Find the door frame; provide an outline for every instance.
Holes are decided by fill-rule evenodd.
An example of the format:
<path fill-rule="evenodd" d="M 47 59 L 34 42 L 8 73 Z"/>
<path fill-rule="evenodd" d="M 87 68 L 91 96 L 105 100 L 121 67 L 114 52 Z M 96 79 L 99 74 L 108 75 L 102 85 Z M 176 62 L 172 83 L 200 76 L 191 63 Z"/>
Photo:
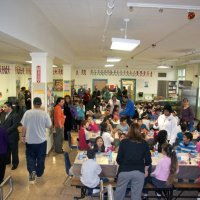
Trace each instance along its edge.
<path fill-rule="evenodd" d="M 126 78 L 122 78 L 121 81 L 121 91 L 123 88 L 122 82 L 125 81 L 133 81 L 134 85 L 134 92 L 133 90 L 134 94 L 134 99 L 132 99 L 135 103 L 136 97 L 136 79 Z"/>

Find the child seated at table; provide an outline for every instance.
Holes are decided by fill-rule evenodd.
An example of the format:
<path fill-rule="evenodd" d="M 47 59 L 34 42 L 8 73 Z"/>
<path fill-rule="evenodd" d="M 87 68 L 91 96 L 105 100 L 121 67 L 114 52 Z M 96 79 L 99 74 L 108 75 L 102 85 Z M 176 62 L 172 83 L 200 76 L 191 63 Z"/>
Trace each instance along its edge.
<path fill-rule="evenodd" d="M 109 124 L 109 120 L 107 120 L 106 123 L 104 123 L 101 127 L 102 137 L 104 142 L 105 148 L 106 153 L 107 151 L 111 151 L 114 150 L 113 145 L 112 145 L 114 141 L 114 136 L 113 138 L 112 133 L 107 131 L 108 129 L 106 128 L 112 125 Z"/>
<path fill-rule="evenodd" d="M 156 166 L 155 170 L 151 173 L 151 181 L 154 186 L 158 188 L 162 188 L 171 187 L 174 180 L 175 176 L 178 171 L 178 163 L 176 153 L 172 146 L 169 144 L 163 144 L 162 149 L 162 154 L 165 156 L 159 160 L 157 165 Z"/>
<path fill-rule="evenodd" d="M 181 132 L 180 130 L 177 134 L 177 138 L 176 143 L 178 146 L 183 140 L 183 136 L 187 129 L 187 123 L 182 123 L 178 126 L 180 126 Z"/>
<path fill-rule="evenodd" d="M 87 128 L 89 132 L 90 131 L 95 133 L 99 132 L 99 127 L 98 126 L 93 120 L 91 115 L 86 115 L 86 119 L 89 124 Z"/>
<path fill-rule="evenodd" d="M 119 140 L 116 141 L 114 145 L 115 147 L 115 152 L 118 153 L 120 142 L 124 139 L 126 139 L 126 134 L 124 133 L 120 133 L 119 136 Z"/>
<path fill-rule="evenodd" d="M 79 149 L 82 150 L 86 150 L 90 149 L 89 133 L 86 128 L 87 128 L 88 125 L 86 120 L 84 120 L 83 122 L 82 120 L 81 126 L 79 132 Z"/>
<path fill-rule="evenodd" d="M 197 154 L 196 147 L 196 146 L 192 141 L 193 137 L 192 133 L 189 132 L 185 132 L 183 136 L 183 141 L 178 145 L 177 150 L 179 152 L 185 153 L 189 153 L 194 156 Z"/>
<path fill-rule="evenodd" d="M 137 122 L 140 126 L 142 131 L 142 133 L 147 134 L 149 130 L 148 129 L 144 123 L 143 124 L 143 119 L 142 118 L 138 118 Z"/>
<path fill-rule="evenodd" d="M 158 152 L 161 153 L 162 151 L 162 145 L 166 143 L 168 143 L 167 140 L 167 131 L 165 130 L 160 130 L 158 133 L 156 141 L 158 144 Z"/>
<path fill-rule="evenodd" d="M 105 152 L 105 148 L 103 138 L 101 136 L 97 136 L 99 137 L 96 137 L 94 145 L 94 148 L 93 148 L 96 153 L 98 153 Z"/>
<path fill-rule="evenodd" d="M 114 132 L 115 134 L 118 130 L 119 131 L 123 133 L 127 134 L 129 129 L 129 126 L 127 122 L 127 118 L 125 117 L 121 117 L 120 120 L 120 125 L 119 123 L 115 129 L 114 128 Z"/>
<path fill-rule="evenodd" d="M 104 113 L 105 118 L 107 116 L 111 117 L 111 106 L 108 104 L 106 107 L 106 109 Z"/>
<path fill-rule="evenodd" d="M 169 144 L 164 144 L 162 147 L 162 152 L 164 156 L 159 160 L 154 171 L 150 174 L 152 175 L 144 182 L 146 183 L 150 182 L 151 183 L 157 188 L 164 188 L 171 187 L 174 180 L 175 176 L 178 171 L 178 162 L 177 158 L 176 153 L 173 149 L 173 147 Z M 143 189 L 143 200 L 147 199 L 148 193 L 147 191 Z M 160 191 L 157 191 L 156 193 L 159 199 L 160 196 L 161 197 Z"/>
<path fill-rule="evenodd" d="M 119 110 L 119 106 L 117 105 L 115 105 L 113 110 L 112 117 L 113 121 L 116 122 L 120 119 Z"/>
<path fill-rule="evenodd" d="M 100 107 L 98 104 L 95 109 L 95 111 L 93 115 L 94 118 L 96 119 L 100 119 L 102 116 L 101 109 L 100 111 Z"/>
<path fill-rule="evenodd" d="M 100 179 L 99 174 L 100 174 L 102 170 L 99 164 L 98 165 L 94 159 L 95 157 L 95 151 L 93 149 L 89 149 L 87 152 L 88 161 L 87 159 L 85 162 L 83 162 L 81 169 L 81 175 L 80 179 L 83 185 L 86 185 L 84 186 L 88 187 L 88 196 L 91 196 L 93 193 L 93 189 L 99 185 L 100 181 Z"/>

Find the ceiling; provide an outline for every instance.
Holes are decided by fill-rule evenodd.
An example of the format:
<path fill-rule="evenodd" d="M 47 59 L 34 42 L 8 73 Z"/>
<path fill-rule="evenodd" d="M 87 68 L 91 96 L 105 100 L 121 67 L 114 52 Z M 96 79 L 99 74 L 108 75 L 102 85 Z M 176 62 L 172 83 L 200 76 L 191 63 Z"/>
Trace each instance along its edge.
<path fill-rule="evenodd" d="M 161 0 L 107 0 L 31 0 L 42 12 L 51 23 L 63 36 L 69 45 L 65 47 L 70 48 L 74 53 L 76 57 L 74 65 L 78 67 L 103 67 L 106 62 L 106 58 L 109 56 L 121 57 L 122 61 L 115 66 L 122 67 L 128 66 L 131 68 L 135 67 L 154 68 L 158 65 L 162 65 L 179 66 L 185 64 L 200 63 L 200 11 L 195 11 L 196 16 L 193 20 L 188 20 L 188 15 L 187 10 L 171 9 L 165 9 L 161 12 L 155 8 L 139 8 L 129 9 L 126 2 L 133 3 L 149 3 L 196 6 L 200 6 L 200 0 L 169 0 L 165 1 Z M 0 62 L 22 63 L 29 58 L 30 60 L 29 51 L 20 46 L 11 44 L 7 41 L 3 40 L 0 35 Z M 112 37 L 124 37 L 124 31 L 120 30 L 125 28 L 124 18 L 129 18 L 127 33 L 127 39 L 137 39 L 141 40 L 140 46 L 131 52 L 127 52 L 110 50 L 111 40 Z M 63 61 L 56 57 L 54 64 L 62 65 Z M 114 4 L 114 8 L 108 8 L 108 4 L 110 5 Z M 110 16 L 106 12 L 111 14 Z"/>

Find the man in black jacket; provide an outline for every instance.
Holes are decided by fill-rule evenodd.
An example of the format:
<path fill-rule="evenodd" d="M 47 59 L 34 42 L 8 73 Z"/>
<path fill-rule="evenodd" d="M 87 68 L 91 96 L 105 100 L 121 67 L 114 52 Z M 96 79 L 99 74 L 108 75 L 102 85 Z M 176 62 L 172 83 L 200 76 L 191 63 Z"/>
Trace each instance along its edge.
<path fill-rule="evenodd" d="M 12 104 L 9 102 L 5 102 L 3 107 L 4 107 L 5 116 L 3 120 L 2 121 L 2 126 L 6 129 L 8 136 L 8 149 L 7 160 L 7 164 L 10 164 L 11 162 L 11 155 L 12 157 L 12 168 L 10 169 L 15 170 L 18 166 L 19 162 L 18 151 L 18 142 L 19 138 L 18 127 L 20 119 L 17 114 L 13 111 Z"/>

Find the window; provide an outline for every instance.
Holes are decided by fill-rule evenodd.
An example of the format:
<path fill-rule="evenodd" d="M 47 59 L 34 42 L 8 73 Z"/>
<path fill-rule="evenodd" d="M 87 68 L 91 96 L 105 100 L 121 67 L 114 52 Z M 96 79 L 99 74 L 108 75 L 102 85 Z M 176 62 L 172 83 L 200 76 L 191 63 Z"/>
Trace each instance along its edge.
<path fill-rule="evenodd" d="M 185 69 L 178 69 L 178 80 L 185 80 Z"/>

